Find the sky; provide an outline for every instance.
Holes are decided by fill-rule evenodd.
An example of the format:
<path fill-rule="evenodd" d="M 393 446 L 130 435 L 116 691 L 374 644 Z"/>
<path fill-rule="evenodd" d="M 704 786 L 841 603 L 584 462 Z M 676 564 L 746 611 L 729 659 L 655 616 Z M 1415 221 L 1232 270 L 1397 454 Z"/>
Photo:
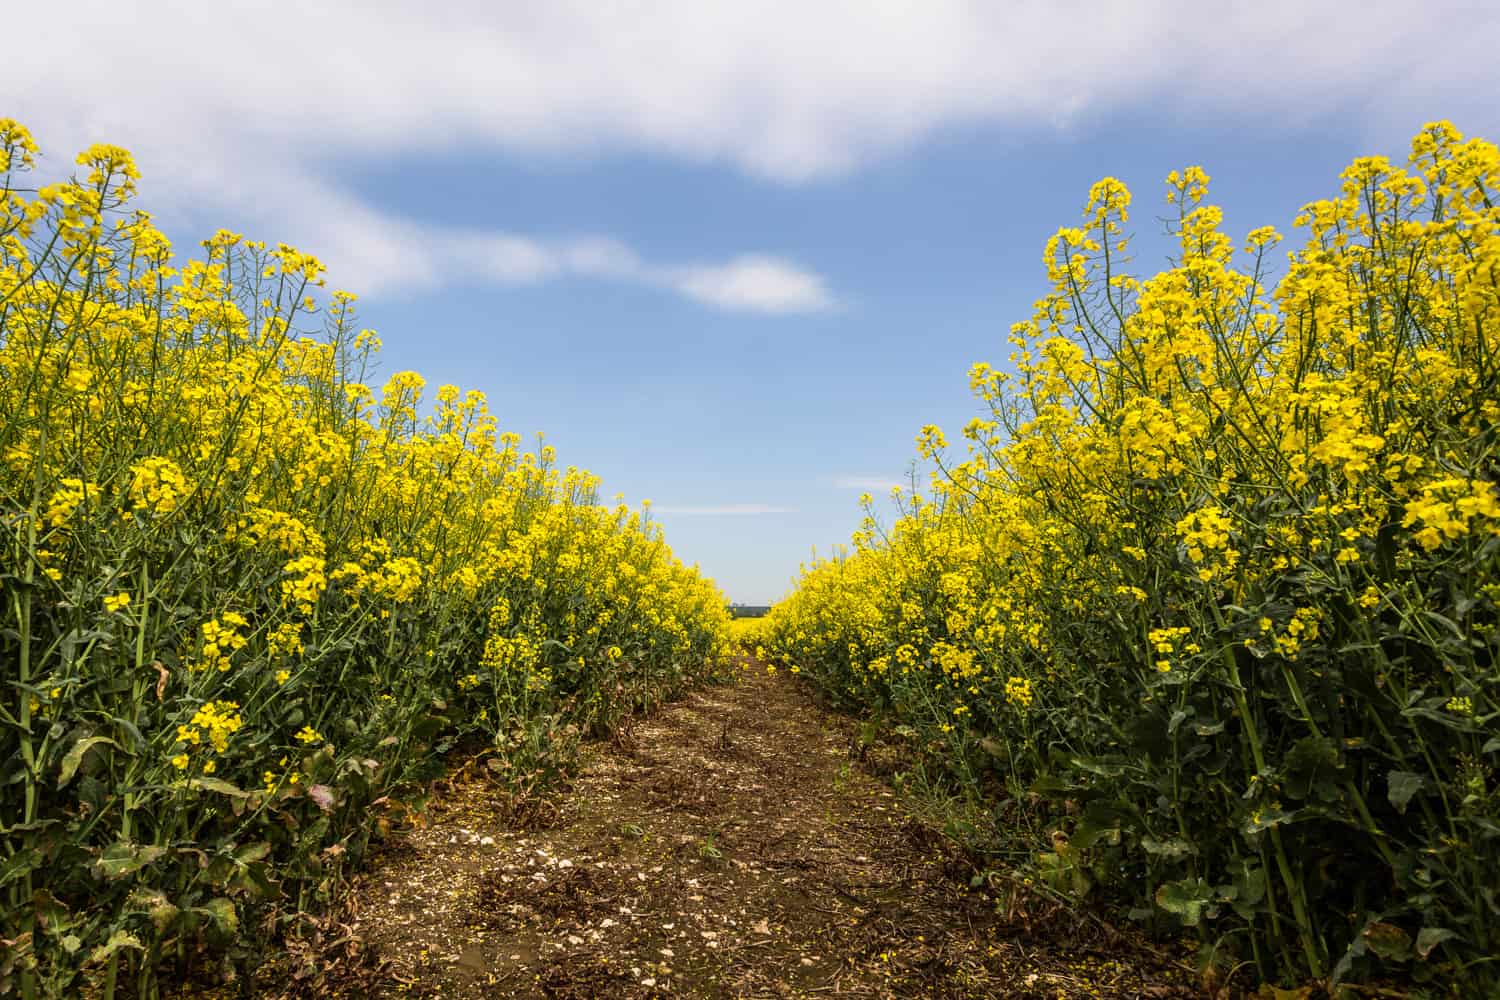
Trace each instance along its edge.
<path fill-rule="evenodd" d="M 311 0 L 296 5 L 75 0 L 63 7 L 27 4 L 5 16 L 14 45 L 0 62 L 0 114 L 28 125 L 57 171 L 93 141 L 131 148 L 143 175 L 140 203 L 183 248 L 224 227 L 317 254 L 385 343 L 380 374 L 415 369 L 429 382 L 485 391 L 504 429 L 544 433 L 562 460 L 601 475 L 604 495 L 649 500 L 678 557 L 701 566 L 735 602 L 770 603 L 790 590 L 800 564 L 846 540 L 861 519 L 858 497 L 905 479 L 924 423 L 956 431 L 976 412 L 965 374 L 974 361 L 1006 362 L 1008 330 L 1046 290 L 1041 248 L 1057 227 L 1076 224 L 1093 180 L 1116 175 L 1135 192 L 1136 271 L 1147 275 L 1164 264 L 1162 180 L 1171 169 L 1202 164 L 1233 236 L 1268 223 L 1287 233 L 1301 204 L 1336 193 L 1338 172 L 1356 155 L 1401 159 L 1422 123 L 1447 117 L 1467 134 L 1500 139 L 1493 52 L 1500 50 L 1500 17 L 1492 3 L 1281 0 L 1239 5 L 1169 0 L 912 0 L 574 2 Z"/>

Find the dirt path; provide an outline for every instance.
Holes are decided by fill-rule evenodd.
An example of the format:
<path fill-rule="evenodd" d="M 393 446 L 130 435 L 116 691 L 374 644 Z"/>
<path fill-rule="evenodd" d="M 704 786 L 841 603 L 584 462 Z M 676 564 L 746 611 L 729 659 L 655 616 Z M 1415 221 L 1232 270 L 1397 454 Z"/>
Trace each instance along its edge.
<path fill-rule="evenodd" d="M 381 958 L 382 974 L 359 995 L 469 997 L 1165 997 L 1197 995 L 1180 967 L 1138 949 L 1029 936 L 996 915 L 993 901 L 969 889 L 969 869 L 946 841 L 906 815 L 895 793 L 852 761 L 849 723 L 818 708 L 793 682 L 760 674 L 739 684 L 703 690 L 639 723 L 619 744 L 595 744 L 546 829 L 519 830 L 491 786 L 475 778 L 435 801 L 430 824 L 409 832 L 356 885 L 351 929 Z"/>

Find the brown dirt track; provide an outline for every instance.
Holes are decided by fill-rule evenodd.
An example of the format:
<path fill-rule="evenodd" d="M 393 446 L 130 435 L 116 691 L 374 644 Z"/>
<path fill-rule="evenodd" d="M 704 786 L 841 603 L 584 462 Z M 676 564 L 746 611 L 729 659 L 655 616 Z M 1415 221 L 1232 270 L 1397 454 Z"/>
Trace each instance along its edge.
<path fill-rule="evenodd" d="M 327 966 L 319 984 L 285 982 L 282 991 L 327 997 L 872 997 L 1165 998 L 1203 995 L 1186 966 L 1096 921 L 1000 912 L 993 898 L 969 887 L 973 866 L 953 844 L 909 814 L 892 789 L 860 765 L 849 720 L 820 708 L 794 679 L 768 677 L 757 669 L 736 684 L 704 689 L 636 724 L 614 741 L 588 745 L 581 770 L 546 808 L 519 823 L 516 809 L 493 783 L 466 770 L 435 797 L 424 824 L 397 835 L 356 882 L 344 918 L 343 961 Z"/>

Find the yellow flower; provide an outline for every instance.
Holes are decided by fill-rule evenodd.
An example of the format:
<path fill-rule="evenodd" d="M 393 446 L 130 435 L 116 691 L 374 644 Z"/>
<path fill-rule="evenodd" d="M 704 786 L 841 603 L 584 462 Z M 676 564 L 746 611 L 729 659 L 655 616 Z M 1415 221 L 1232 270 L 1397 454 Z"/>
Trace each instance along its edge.
<path fill-rule="evenodd" d="M 1034 698 L 1032 684 L 1029 679 L 1017 676 L 1012 676 L 1007 679 L 1005 687 L 1005 696 L 1008 702 L 1022 708 L 1030 707 Z"/>
<path fill-rule="evenodd" d="M 132 601 L 129 592 L 121 592 L 114 595 L 106 596 L 103 600 L 106 611 L 113 613 L 121 611 L 128 607 Z"/>
<path fill-rule="evenodd" d="M 1471 716 L 1473 713 L 1473 703 L 1471 698 L 1464 696 L 1454 696 L 1447 701 L 1446 708 L 1455 714 L 1465 716 Z"/>

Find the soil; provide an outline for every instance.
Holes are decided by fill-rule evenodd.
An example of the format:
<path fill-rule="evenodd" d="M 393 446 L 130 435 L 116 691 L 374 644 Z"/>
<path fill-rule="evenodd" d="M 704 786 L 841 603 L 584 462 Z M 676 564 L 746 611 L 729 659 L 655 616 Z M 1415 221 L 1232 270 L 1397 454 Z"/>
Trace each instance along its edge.
<path fill-rule="evenodd" d="M 612 741 L 589 744 L 575 778 L 543 807 L 521 811 L 479 767 L 458 773 L 432 802 L 424 824 L 397 834 L 353 885 L 338 955 L 313 982 L 285 983 L 282 992 L 320 996 L 485 998 L 866 997 L 1168 998 L 1205 995 L 1188 965 L 1093 918 L 1016 913 L 971 884 L 972 861 L 942 835 L 915 819 L 892 788 L 863 765 L 851 721 L 818 706 L 797 680 L 754 671 L 735 684 L 703 689 L 635 724 Z"/>

